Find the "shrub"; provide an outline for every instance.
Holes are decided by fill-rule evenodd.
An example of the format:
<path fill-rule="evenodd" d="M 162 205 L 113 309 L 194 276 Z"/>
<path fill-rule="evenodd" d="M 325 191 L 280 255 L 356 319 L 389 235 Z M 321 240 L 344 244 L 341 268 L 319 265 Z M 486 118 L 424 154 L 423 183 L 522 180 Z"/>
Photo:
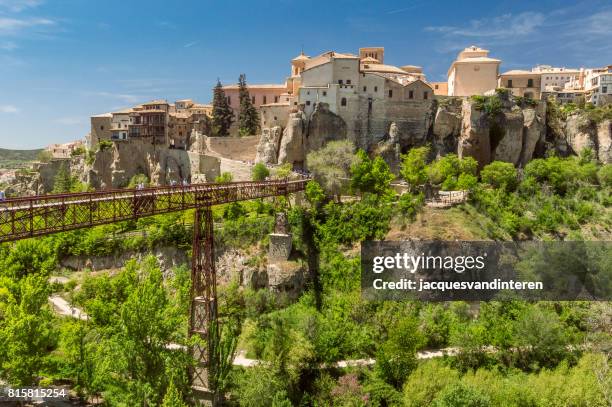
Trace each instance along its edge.
<path fill-rule="evenodd" d="M 440 360 L 431 359 L 420 365 L 407 379 L 403 387 L 404 405 L 407 407 L 418 407 L 430 405 L 436 397 L 439 392 L 448 385 L 459 381 L 459 372 L 447 366 Z"/>
<path fill-rule="evenodd" d="M 99 142 L 98 146 L 98 150 L 101 151 L 105 151 L 113 147 L 113 145 L 112 141 L 108 140 L 103 140 Z"/>
<path fill-rule="evenodd" d="M 251 173 L 252 173 L 252 180 L 255 181 L 262 181 L 269 177 L 270 173 L 269 169 L 262 163 L 258 163 L 253 166 Z"/>
<path fill-rule="evenodd" d="M 612 164 L 606 164 L 601 167 L 598 172 L 597 175 L 598 180 L 600 185 L 608 187 L 612 187 Z"/>
<path fill-rule="evenodd" d="M 422 208 L 424 204 L 425 200 L 424 194 L 422 193 L 414 194 L 406 193 L 401 195 L 398 201 L 398 208 L 401 213 L 409 219 L 414 220 L 417 214 Z"/>
<path fill-rule="evenodd" d="M 362 193 L 371 193 L 382 196 L 391 194 L 390 187 L 390 182 L 395 178 L 391 172 L 389 167 L 382 157 L 378 156 L 372 161 L 362 149 L 357 152 L 357 160 L 351 167 L 351 189 L 356 190 Z"/>
<path fill-rule="evenodd" d="M 223 172 L 223 173 L 216 177 L 214 181 L 216 183 L 228 183 L 232 182 L 233 178 L 233 175 L 229 172 Z"/>
<path fill-rule="evenodd" d="M 481 177 L 482 181 L 496 188 L 500 188 L 509 191 L 515 190 L 518 184 L 518 174 L 516 169 L 513 164 L 499 161 L 494 161 L 483 168 L 481 172 Z"/>
<path fill-rule="evenodd" d="M 446 387 L 441 391 L 433 402 L 431 406 L 440 407 L 486 407 L 491 406 L 490 398 L 480 390 L 462 383 L 457 383 Z"/>
<path fill-rule="evenodd" d="M 128 184 L 128 188 L 135 188 L 139 185 L 141 184 L 145 186 L 145 187 L 149 185 L 149 179 L 146 175 L 142 174 L 135 174 L 130 180 Z"/>
<path fill-rule="evenodd" d="M 427 159 L 430 153 L 430 149 L 427 145 L 423 147 L 414 148 L 409 151 L 406 155 L 402 156 L 402 161 L 400 173 L 403 179 L 409 184 L 412 189 L 426 183 L 428 179 L 426 170 L 427 164 Z"/>

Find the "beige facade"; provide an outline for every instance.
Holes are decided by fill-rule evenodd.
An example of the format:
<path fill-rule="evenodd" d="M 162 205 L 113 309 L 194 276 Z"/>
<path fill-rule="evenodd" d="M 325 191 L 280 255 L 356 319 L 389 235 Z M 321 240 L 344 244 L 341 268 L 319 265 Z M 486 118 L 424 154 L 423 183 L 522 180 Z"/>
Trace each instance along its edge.
<path fill-rule="evenodd" d="M 471 46 L 460 52 L 457 58 L 451 65 L 448 71 L 448 96 L 463 96 L 482 95 L 496 88 L 498 80 L 500 60 L 488 57 L 490 51 L 475 46 Z"/>
<path fill-rule="evenodd" d="M 447 96 L 448 94 L 448 82 L 432 82 L 430 83 L 433 89 L 435 95 L 440 96 Z"/>
<path fill-rule="evenodd" d="M 64 159 L 71 158 L 72 154 L 76 149 L 84 146 L 83 141 L 79 140 L 77 141 L 61 144 L 52 144 L 46 147 L 46 150 L 50 152 L 53 158 L 57 158 Z"/>
<path fill-rule="evenodd" d="M 509 89 L 514 96 L 524 97 L 534 99 L 541 99 L 541 81 L 542 75 L 537 72 L 521 70 L 511 70 L 500 75 L 498 87 Z"/>
<path fill-rule="evenodd" d="M 105 113 L 104 114 L 96 115 L 90 117 L 90 132 L 87 138 L 88 144 L 88 148 L 92 149 L 96 147 L 100 141 L 107 140 L 111 140 L 111 133 L 112 113 Z"/>

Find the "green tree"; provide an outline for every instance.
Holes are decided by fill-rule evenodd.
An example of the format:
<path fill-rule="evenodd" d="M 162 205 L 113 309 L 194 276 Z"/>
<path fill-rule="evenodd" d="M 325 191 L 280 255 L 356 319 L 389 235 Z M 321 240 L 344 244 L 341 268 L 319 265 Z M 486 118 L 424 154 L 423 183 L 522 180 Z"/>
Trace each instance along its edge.
<path fill-rule="evenodd" d="M 357 152 L 357 160 L 351 167 L 351 189 L 356 190 L 362 193 L 372 193 L 381 196 L 391 195 L 390 183 L 394 178 L 389 167 L 382 157 L 378 156 L 372 161 L 362 149 Z"/>
<path fill-rule="evenodd" d="M 169 385 L 164 396 L 162 403 L 162 407 L 187 407 L 187 404 L 185 403 L 181 394 L 175 385 L 173 380 L 171 380 Z"/>
<path fill-rule="evenodd" d="M 452 190 L 456 188 L 460 175 L 465 174 L 475 176 L 477 172 L 478 164 L 474 158 L 470 157 L 459 158 L 456 154 L 448 154 L 429 165 L 427 171 L 429 180 L 434 184 L 439 185 L 446 190 Z M 473 179 L 468 177 L 466 180 L 465 176 L 462 185 L 470 185 L 473 181 Z"/>
<path fill-rule="evenodd" d="M 253 105 L 246 82 L 246 76 L 242 73 L 239 78 L 238 86 L 239 88 L 239 101 L 240 107 L 238 119 L 239 131 L 241 135 L 248 136 L 257 134 L 260 124 L 258 111 Z"/>
<path fill-rule="evenodd" d="M 323 188 L 328 196 L 340 196 L 344 185 L 344 180 L 350 179 L 350 170 L 357 158 L 354 154 L 354 145 L 347 140 L 329 142 L 325 146 L 318 150 L 308 153 L 307 158 L 307 167 L 312 173 L 315 179 Z"/>
<path fill-rule="evenodd" d="M 115 328 L 116 332 L 109 340 L 103 366 L 107 367 L 111 387 L 118 390 L 113 395 L 113 403 L 119 404 L 146 405 L 160 403 L 168 383 L 167 373 L 174 353 L 166 347 L 174 340 L 176 326 L 180 323 L 164 287 L 163 276 L 154 257 L 150 256 L 140 264 L 140 271 L 136 273 L 138 280 L 134 288 L 121 306 L 119 318 Z M 126 268 L 136 268 L 136 263 L 132 262 Z"/>
<path fill-rule="evenodd" d="M 218 80 L 213 93 L 213 101 L 212 120 L 213 134 L 216 136 L 228 136 L 230 127 L 234 119 L 234 114 L 232 109 L 230 106 L 220 81 Z"/>
<path fill-rule="evenodd" d="M 427 159 L 430 153 L 430 149 L 427 145 L 422 147 L 411 149 L 407 154 L 402 157 L 403 159 L 401 166 L 400 174 L 405 181 L 409 184 L 411 191 L 415 188 L 427 182 L 428 179 L 427 174 Z"/>
<path fill-rule="evenodd" d="M 270 173 L 269 169 L 267 168 L 265 164 L 261 163 L 256 163 L 253 167 L 251 171 L 252 175 L 252 180 L 255 181 L 262 181 L 269 177 Z"/>
<path fill-rule="evenodd" d="M 389 333 L 388 339 L 379 347 L 376 358 L 376 369 L 379 375 L 388 383 L 392 385 L 399 390 L 412 371 L 416 368 L 417 364 L 416 353 L 417 349 L 423 344 L 424 340 L 418 329 L 418 323 L 413 317 L 406 317 L 398 322 L 396 326 L 392 327 Z"/>
<path fill-rule="evenodd" d="M 53 346 L 56 335 L 52 328 L 52 315 L 47 304 L 47 298 L 49 294 L 49 287 L 46 276 L 36 275 L 30 275 L 21 280 L 19 284 L 20 291 L 18 296 L 10 296 L 0 324 L 0 365 L 4 376 L 12 386 L 36 386 L 39 374 L 45 367 L 46 353 Z"/>
<path fill-rule="evenodd" d="M 498 161 L 494 161 L 483 168 L 481 172 L 481 177 L 482 181 L 496 188 L 500 188 L 509 191 L 514 191 L 518 184 L 518 174 L 516 169 L 512 163 Z"/>
<path fill-rule="evenodd" d="M 70 171 L 65 162 L 62 162 L 58 171 L 54 179 L 53 189 L 52 192 L 55 193 L 63 193 L 70 192 L 74 185 L 76 180 L 71 176 Z"/>

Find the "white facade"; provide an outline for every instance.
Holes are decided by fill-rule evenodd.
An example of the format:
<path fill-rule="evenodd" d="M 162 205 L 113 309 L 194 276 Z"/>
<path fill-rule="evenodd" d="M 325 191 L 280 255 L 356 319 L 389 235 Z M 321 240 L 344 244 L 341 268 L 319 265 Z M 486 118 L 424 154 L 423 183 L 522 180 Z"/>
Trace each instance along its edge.
<path fill-rule="evenodd" d="M 563 89 L 567 83 L 579 76 L 580 70 L 562 67 L 554 67 L 547 65 L 540 65 L 532 68 L 532 72 L 541 74 L 541 92 Z"/>
<path fill-rule="evenodd" d="M 131 109 L 123 111 L 115 112 L 112 113 L 111 126 L 111 140 L 127 140 L 128 136 L 128 132 L 129 124 L 132 123 L 132 119 L 130 116 Z"/>

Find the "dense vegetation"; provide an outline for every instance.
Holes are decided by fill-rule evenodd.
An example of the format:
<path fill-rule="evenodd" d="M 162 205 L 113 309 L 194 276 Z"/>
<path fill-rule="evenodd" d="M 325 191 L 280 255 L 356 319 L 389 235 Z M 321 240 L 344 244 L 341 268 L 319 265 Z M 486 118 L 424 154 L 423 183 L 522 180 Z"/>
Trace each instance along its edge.
<path fill-rule="evenodd" d="M 497 161 L 478 171 L 474 161 L 449 155 L 430 163 L 427 148 L 413 149 L 404 158 L 400 175 L 410 191 L 399 196 L 390 188 L 394 176 L 381 158 L 372 159 L 345 143 L 332 143 L 307 158 L 315 178 L 305 189 L 306 205 L 296 207 L 283 197 L 214 207 L 217 246 L 243 250 L 250 268 L 265 268 L 265 244 L 277 211 L 287 211 L 294 238 L 293 260 L 309 272 L 309 284 L 299 297 L 249 287 L 235 275 L 219 291 L 224 318 L 220 357 L 225 361 L 240 349 L 262 363 L 248 368 L 225 366 L 215 379 L 233 406 L 559 406 L 597 406 L 610 405 L 612 381 L 609 365 L 611 306 L 605 302 L 492 302 L 479 304 L 370 301 L 361 299 L 359 241 L 385 238 L 397 221 L 412 222 L 424 208 L 423 184 L 438 188 L 470 190 L 470 200 L 458 209 L 481 214 L 489 238 L 558 238 L 567 236 L 587 239 L 590 226 L 610 231 L 611 165 L 600 166 L 586 153 L 581 157 L 536 159 L 521 171 Z M 189 345 L 186 333 L 190 270 L 180 267 L 162 273 L 153 256 L 113 272 L 76 272 L 66 285 L 46 283 L 61 258 L 70 255 L 108 255 L 128 251 L 146 251 L 169 244 L 190 251 L 192 213 L 188 211 L 0 246 L 0 375 L 12 385 L 68 383 L 84 397 L 100 397 L 109 405 L 185 405 L 189 392 L 185 371 L 192 361 L 177 345 Z M 89 322 L 54 316 L 46 299 L 55 290 L 89 314 Z M 447 357 L 423 360 L 419 350 L 451 347 Z M 348 359 L 373 359 L 376 363 L 341 368 L 336 362 Z M 252 176 L 259 180 L 265 171 L 257 168 Z M 223 174 L 218 182 L 226 182 L 232 178 Z M 283 167 L 273 176 L 284 177 Z"/>

